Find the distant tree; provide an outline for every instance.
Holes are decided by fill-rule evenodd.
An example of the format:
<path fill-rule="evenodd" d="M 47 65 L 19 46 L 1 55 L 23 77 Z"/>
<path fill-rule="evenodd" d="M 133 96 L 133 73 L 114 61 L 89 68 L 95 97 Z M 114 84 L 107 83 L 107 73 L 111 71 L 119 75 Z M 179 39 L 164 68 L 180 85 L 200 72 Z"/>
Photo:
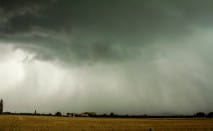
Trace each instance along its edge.
<path fill-rule="evenodd" d="M 145 118 L 149 116 L 146 114 L 143 115 L 144 119 Z"/>
<path fill-rule="evenodd" d="M 62 116 L 61 112 L 57 112 L 56 111 L 55 116 Z"/>
<path fill-rule="evenodd" d="M 4 113 L 3 112 L 3 100 L 1 98 L 0 103 L 0 114 Z"/>
<path fill-rule="evenodd" d="M 88 112 L 88 114 L 91 118 L 92 117 L 96 116 L 96 113 L 94 112 Z"/>
<path fill-rule="evenodd" d="M 129 115 L 127 114 L 125 115 L 123 116 L 125 117 L 129 117 Z"/>
<path fill-rule="evenodd" d="M 207 117 L 211 117 L 212 119 L 213 115 L 213 112 L 209 112 L 207 116 Z"/>
<path fill-rule="evenodd" d="M 110 116 L 113 117 L 114 115 L 113 111 L 112 113 L 111 111 Z"/>
<path fill-rule="evenodd" d="M 206 116 L 204 112 L 199 112 L 195 114 L 195 117 L 205 117 Z"/>

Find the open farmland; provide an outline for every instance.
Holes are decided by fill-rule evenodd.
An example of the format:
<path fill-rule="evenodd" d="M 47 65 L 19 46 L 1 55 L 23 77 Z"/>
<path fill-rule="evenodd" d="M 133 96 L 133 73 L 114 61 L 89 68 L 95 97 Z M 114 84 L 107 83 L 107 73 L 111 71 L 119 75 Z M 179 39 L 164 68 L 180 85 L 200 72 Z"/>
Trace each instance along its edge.
<path fill-rule="evenodd" d="M 1 115 L 0 118 L 0 131 L 56 131 L 67 131 L 71 130 L 80 131 L 92 131 L 96 130 L 111 131 L 115 131 L 122 130 L 120 131 L 133 130 L 150 130 L 163 130 L 161 131 L 170 130 L 185 130 L 187 131 L 198 130 L 213 131 L 213 119 L 195 119 L 189 118 L 183 119 L 177 118 L 171 119 L 163 118 L 131 119 L 124 118 L 126 119 L 118 118 L 96 118 L 64 117 L 42 116 L 32 116 L 10 115 Z"/>

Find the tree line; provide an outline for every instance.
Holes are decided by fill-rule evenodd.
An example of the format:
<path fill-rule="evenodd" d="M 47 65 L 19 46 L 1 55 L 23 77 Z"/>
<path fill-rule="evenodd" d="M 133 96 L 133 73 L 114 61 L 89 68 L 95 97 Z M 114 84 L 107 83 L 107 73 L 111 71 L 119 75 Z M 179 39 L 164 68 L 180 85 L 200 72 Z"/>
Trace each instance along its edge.
<path fill-rule="evenodd" d="M 9 115 L 24 115 L 41 116 L 55 116 L 72 117 L 101 117 L 118 118 L 213 118 L 213 112 L 206 113 L 202 112 L 198 112 L 192 115 L 149 115 L 145 114 L 141 115 L 131 115 L 125 114 L 127 115 L 122 115 L 116 114 L 112 112 L 108 114 L 96 114 L 95 112 L 91 112 L 75 113 L 68 113 L 64 114 L 60 112 L 57 112 L 53 114 L 51 113 L 20 113 L 3 112 L 2 114 Z"/>

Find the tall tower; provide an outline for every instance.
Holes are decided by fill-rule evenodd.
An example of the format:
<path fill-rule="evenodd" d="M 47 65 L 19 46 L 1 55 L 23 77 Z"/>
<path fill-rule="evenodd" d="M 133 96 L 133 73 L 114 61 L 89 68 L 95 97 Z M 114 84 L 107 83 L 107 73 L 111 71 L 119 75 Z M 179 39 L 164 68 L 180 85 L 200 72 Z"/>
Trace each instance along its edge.
<path fill-rule="evenodd" d="M 0 102 L 0 114 L 4 113 L 3 112 L 3 99 L 1 99 Z"/>

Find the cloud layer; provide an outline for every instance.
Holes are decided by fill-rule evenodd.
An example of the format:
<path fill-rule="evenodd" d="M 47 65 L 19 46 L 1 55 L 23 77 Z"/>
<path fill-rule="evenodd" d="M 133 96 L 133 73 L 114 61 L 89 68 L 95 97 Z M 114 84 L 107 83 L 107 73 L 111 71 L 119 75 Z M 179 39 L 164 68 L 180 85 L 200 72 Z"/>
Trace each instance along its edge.
<path fill-rule="evenodd" d="M 59 0 L 35 1 L 31 0 L 27 1 L 20 0 L 14 1 L 2 0 L 0 4 L 0 75 L 0 83 L 1 89 L 0 96 L 4 98 L 6 102 L 6 110 L 13 111 L 33 111 L 35 108 L 42 112 L 54 112 L 58 110 L 66 112 L 77 112 L 86 111 L 128 113 L 134 114 L 147 113 L 193 113 L 197 111 L 211 111 L 213 108 L 212 94 L 213 90 L 212 86 L 213 70 L 211 69 L 213 62 L 211 56 L 212 40 L 212 14 L 213 10 L 211 0 L 198 1 L 198 0 L 179 1 L 173 0 L 172 1 L 166 0 L 161 1 L 149 0 L 139 1 L 141 0 L 111 0 L 107 1 L 89 0 Z"/>

